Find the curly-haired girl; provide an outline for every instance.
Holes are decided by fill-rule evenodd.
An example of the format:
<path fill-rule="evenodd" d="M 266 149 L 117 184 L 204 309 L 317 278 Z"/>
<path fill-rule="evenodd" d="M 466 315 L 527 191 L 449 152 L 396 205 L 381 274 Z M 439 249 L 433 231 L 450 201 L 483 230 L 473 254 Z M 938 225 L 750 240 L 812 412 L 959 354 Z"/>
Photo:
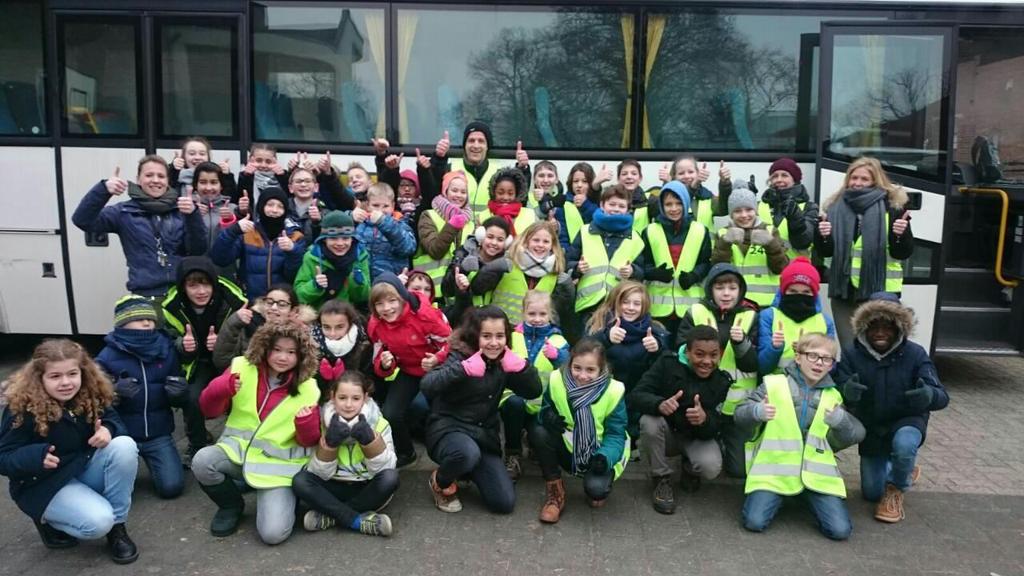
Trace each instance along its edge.
<path fill-rule="evenodd" d="M 193 457 L 192 470 L 201 488 L 219 508 L 209 528 L 214 536 L 223 537 L 235 533 L 244 509 L 244 502 L 236 480 L 242 480 L 257 491 L 257 531 L 262 541 L 272 545 L 283 542 L 290 534 L 293 526 L 296 497 L 292 490 L 292 478 L 306 462 L 321 437 L 317 404 L 320 392 L 313 377 L 317 369 L 318 351 L 306 325 L 294 320 L 280 323 L 267 323 L 254 333 L 245 356 L 236 357 L 224 373 L 211 381 L 199 398 L 200 409 L 207 418 L 214 418 L 229 412 L 224 432 L 216 445 L 203 448 Z"/>
<path fill-rule="evenodd" d="M 114 397 L 112 385 L 81 346 L 68 339 L 45 340 L 36 347 L 30 360 L 6 382 L 4 395 L 7 406 L 0 424 L 0 474 L 9 477 L 12 498 L 21 510 L 31 517 L 47 548 L 67 548 L 75 545 L 79 539 L 94 539 L 106 535 L 112 560 L 122 565 L 137 560 L 138 552 L 125 527 L 137 470 L 138 449 L 111 405 Z"/>
<path fill-rule="evenodd" d="M 495 216 L 502 218 L 508 223 L 514 236 L 523 231 L 536 220 L 536 215 L 533 209 L 524 209 L 527 198 L 527 180 L 522 171 L 516 168 L 509 167 L 498 170 L 491 179 L 489 189 L 490 198 L 487 204 L 487 209 L 477 214 L 477 222 L 481 224 L 489 218 Z"/>

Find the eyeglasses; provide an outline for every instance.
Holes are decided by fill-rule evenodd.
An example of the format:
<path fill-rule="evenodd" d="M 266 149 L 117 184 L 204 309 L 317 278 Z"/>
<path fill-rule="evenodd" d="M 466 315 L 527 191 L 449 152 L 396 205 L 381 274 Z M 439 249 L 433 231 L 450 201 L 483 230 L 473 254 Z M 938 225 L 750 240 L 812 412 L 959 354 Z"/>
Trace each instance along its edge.
<path fill-rule="evenodd" d="M 825 355 L 819 354 L 815 352 L 808 352 L 803 354 L 810 362 L 825 365 L 832 365 L 836 358 L 830 355 Z"/>
<path fill-rule="evenodd" d="M 268 299 L 263 300 L 269 308 L 277 308 L 288 309 L 292 307 L 292 304 L 288 301 Z"/>

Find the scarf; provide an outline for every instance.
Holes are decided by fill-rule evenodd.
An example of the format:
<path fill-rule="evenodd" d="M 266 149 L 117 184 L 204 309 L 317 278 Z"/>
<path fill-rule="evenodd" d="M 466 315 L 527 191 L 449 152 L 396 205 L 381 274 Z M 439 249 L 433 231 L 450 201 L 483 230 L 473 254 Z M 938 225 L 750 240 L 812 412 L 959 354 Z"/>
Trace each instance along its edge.
<path fill-rule="evenodd" d="M 567 398 L 574 423 L 572 432 L 573 450 L 573 474 L 585 469 L 590 460 L 592 454 L 600 447 L 596 435 L 596 426 L 590 406 L 601 398 L 607 389 L 611 379 L 610 374 L 606 371 L 599 375 L 595 381 L 585 386 L 577 384 L 568 368 L 563 368 L 562 375 L 567 393 Z"/>
<path fill-rule="evenodd" d="M 611 215 L 607 214 L 599 207 L 593 214 L 592 224 L 601 230 L 609 232 L 622 233 L 631 229 L 633 225 L 633 214 Z"/>
<path fill-rule="evenodd" d="M 818 313 L 817 306 L 817 297 L 812 295 L 800 294 L 783 294 L 780 299 L 779 308 L 787 317 L 798 323 L 801 323 Z"/>
<path fill-rule="evenodd" d="M 146 194 L 141 187 L 134 183 L 129 183 L 128 192 L 129 197 L 146 212 L 161 215 L 169 213 L 177 208 L 178 191 L 174 188 L 168 187 L 164 194 L 159 197 L 154 198 Z"/>
<path fill-rule="evenodd" d="M 130 329 L 117 327 L 104 339 L 118 348 L 139 358 L 143 363 L 147 363 L 162 359 L 165 348 L 160 334 L 156 329 L 144 330 Z M 196 335 L 197 341 L 205 336 Z"/>
<path fill-rule="evenodd" d="M 556 262 L 555 255 L 552 251 L 544 258 L 539 260 L 526 249 L 520 251 L 516 263 L 527 277 L 538 279 L 552 273 Z"/>
<path fill-rule="evenodd" d="M 522 208 L 522 204 L 518 202 L 500 203 L 494 200 L 489 200 L 487 205 L 488 209 L 492 216 L 500 217 L 508 223 L 511 230 L 512 235 L 516 236 L 516 231 L 514 226 L 514 222 L 519 213 Z"/>
<path fill-rule="evenodd" d="M 527 361 L 532 365 L 542 350 L 545 342 L 554 334 L 561 334 L 560 330 L 557 326 L 550 324 L 539 326 L 532 326 L 524 322 L 515 329 L 523 334 L 527 350 Z"/>
<path fill-rule="evenodd" d="M 647 336 L 647 331 L 652 325 L 651 315 L 647 314 L 634 321 L 627 321 L 620 317 L 612 316 L 607 324 L 607 328 L 611 328 L 617 319 L 621 323 L 618 325 L 626 331 L 626 335 L 621 344 L 624 345 L 638 344 L 643 338 Z"/>
<path fill-rule="evenodd" d="M 259 214 L 259 224 L 263 229 L 268 240 L 273 244 L 285 229 L 286 214 L 275 218 L 268 217 L 264 214 Z"/>
<path fill-rule="evenodd" d="M 478 165 L 472 165 L 465 161 L 463 163 L 463 170 L 469 173 L 473 177 L 476 182 L 481 182 L 489 167 L 489 159 L 485 157 Z"/>
<path fill-rule="evenodd" d="M 445 197 L 439 195 L 434 197 L 431 203 L 432 208 L 439 213 L 446 222 L 450 221 L 456 214 L 461 213 L 465 216 L 468 222 L 473 222 L 473 215 L 471 210 L 467 207 L 461 208 Z"/>
<path fill-rule="evenodd" d="M 345 281 L 352 273 L 358 250 L 358 242 L 354 237 L 350 249 L 344 254 L 340 256 L 335 254 L 323 245 L 321 252 L 324 258 L 331 266 L 323 267 L 322 270 L 327 277 L 328 281 L 327 291 L 329 295 L 334 295 L 342 289 Z"/>
<path fill-rule="evenodd" d="M 873 293 L 885 289 L 887 230 L 885 224 L 887 191 L 876 188 L 844 191 L 842 197 L 828 209 L 828 219 L 832 223 L 833 253 L 832 264 L 829 268 L 829 296 L 845 299 L 865 300 Z M 863 247 L 860 275 L 860 287 L 853 291 L 851 281 L 852 248 L 859 223 Z"/>

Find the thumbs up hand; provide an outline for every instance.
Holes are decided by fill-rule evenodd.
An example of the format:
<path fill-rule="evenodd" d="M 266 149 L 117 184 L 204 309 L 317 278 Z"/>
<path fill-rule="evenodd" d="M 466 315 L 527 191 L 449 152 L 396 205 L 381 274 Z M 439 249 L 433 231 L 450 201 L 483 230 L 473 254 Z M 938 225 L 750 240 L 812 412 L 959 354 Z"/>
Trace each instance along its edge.
<path fill-rule="evenodd" d="M 326 275 L 322 273 L 321 266 L 317 265 L 315 269 L 315 275 L 314 279 L 316 284 L 323 289 L 327 289 L 328 285 L 328 279 Z"/>
<path fill-rule="evenodd" d="M 298 152 L 288 161 L 287 166 L 289 171 L 292 171 L 300 164 L 302 156 L 302 152 Z"/>
<path fill-rule="evenodd" d="M 111 177 L 108 178 L 105 184 L 108 193 L 112 195 L 119 195 L 127 191 L 128 187 L 128 182 L 120 177 L 120 167 L 116 166 L 114 171 Z"/>
<path fill-rule="evenodd" d="M 96 419 L 94 425 L 94 433 L 87 442 L 89 446 L 98 449 L 106 447 L 110 442 L 112 438 L 110 431 L 102 425 L 101 419 Z"/>
<path fill-rule="evenodd" d="M 841 404 L 836 404 L 832 409 L 826 410 L 824 417 L 825 423 L 830 427 L 835 427 L 841 424 L 842 420 L 843 420 L 844 410 Z"/>
<path fill-rule="evenodd" d="M 902 215 L 892 223 L 892 230 L 894 234 L 898 236 L 902 236 L 906 231 L 909 225 L 909 211 L 905 211 Z"/>
<path fill-rule="evenodd" d="M 738 324 L 734 324 L 730 330 L 730 340 L 735 343 L 738 344 L 742 342 L 745 336 L 745 334 L 743 330 Z"/>
<path fill-rule="evenodd" d="M 435 156 L 441 158 L 445 158 L 450 148 L 450 142 L 449 133 L 446 129 L 443 134 L 442 138 L 438 141 L 435 147 Z"/>
<path fill-rule="evenodd" d="M 424 371 L 429 371 L 438 365 L 438 360 L 436 355 L 432 353 L 427 353 L 421 360 L 421 366 Z"/>
<path fill-rule="evenodd" d="M 590 267 L 584 257 L 581 257 L 577 265 L 577 269 L 578 269 L 580 273 L 585 274 L 589 271 Z"/>
<path fill-rule="evenodd" d="M 58 468 L 60 462 L 60 458 L 55 455 L 55 446 L 51 445 L 47 448 L 47 452 L 44 456 L 42 464 L 43 468 L 48 470 L 52 470 Z"/>
<path fill-rule="evenodd" d="M 698 393 L 694 397 L 694 406 L 686 410 L 686 418 L 689 424 L 693 426 L 701 426 L 707 421 L 707 415 L 700 403 L 700 397 Z"/>
<path fill-rule="evenodd" d="M 277 240 L 277 244 L 280 249 L 285 252 L 291 252 L 294 248 L 294 243 L 287 235 L 285 230 L 282 230 L 281 234 Z"/>
<path fill-rule="evenodd" d="M 382 156 L 386 154 L 390 146 L 389 140 L 382 138 L 372 138 L 371 141 L 374 149 L 375 155 Z"/>
<path fill-rule="evenodd" d="M 239 200 L 238 205 L 238 209 L 241 214 L 248 214 L 250 206 L 250 201 L 247 190 L 242 189 L 242 194 Z"/>
<path fill-rule="evenodd" d="M 324 152 L 326 153 L 319 159 L 317 164 L 316 169 L 320 174 L 333 174 L 333 167 L 329 150 Z"/>
<path fill-rule="evenodd" d="M 727 181 L 731 182 L 731 170 L 726 164 L 724 160 L 720 160 L 719 175 L 720 180 Z"/>
<path fill-rule="evenodd" d="M 772 347 L 777 350 L 783 348 L 785 341 L 785 339 L 783 323 L 780 321 L 775 329 L 772 334 L 772 340 L 771 338 Z"/>
<path fill-rule="evenodd" d="M 404 157 L 404 153 L 397 155 L 393 154 L 389 155 L 385 158 L 385 164 L 388 168 L 392 169 L 396 169 L 400 168 L 401 161 Z"/>
<path fill-rule="evenodd" d="M 253 311 L 249 307 L 248 301 L 244 305 L 235 312 L 236 315 L 243 324 L 246 325 L 250 324 L 253 318 Z"/>
<path fill-rule="evenodd" d="M 185 164 L 184 158 L 181 155 L 181 151 L 174 151 L 174 158 L 172 162 L 172 165 L 175 169 L 180 171 L 184 168 Z"/>
<path fill-rule="evenodd" d="M 683 395 L 683 390 L 679 390 L 672 396 L 659 403 L 658 408 L 660 414 L 664 416 L 670 416 L 678 410 L 679 406 L 679 402 Z"/>
<path fill-rule="evenodd" d="M 216 345 L 217 337 L 215 327 L 211 325 L 209 329 L 208 334 L 206 340 L 206 347 L 207 351 L 212 351 Z"/>
<path fill-rule="evenodd" d="M 251 175 L 258 171 L 258 167 L 251 156 L 242 171 L 246 174 Z"/>
<path fill-rule="evenodd" d="M 549 340 L 546 340 L 542 349 L 543 356 L 549 360 L 557 360 L 559 351 Z"/>
<path fill-rule="evenodd" d="M 615 344 L 621 343 L 624 339 L 626 335 L 626 330 L 621 327 L 621 318 L 616 317 L 615 323 L 609 330 L 609 341 Z"/>
<path fill-rule="evenodd" d="M 415 148 L 416 157 L 416 161 L 417 165 L 421 168 L 426 169 L 430 167 L 430 158 L 422 154 L 420 148 Z"/>
<path fill-rule="evenodd" d="M 641 341 L 644 348 L 647 352 L 652 353 L 656 353 L 660 348 L 659 344 L 657 340 L 653 335 L 652 328 L 649 327 L 646 335 Z"/>
<path fill-rule="evenodd" d="M 182 346 L 184 351 L 190 353 L 195 353 L 197 345 L 195 338 L 193 334 L 191 325 L 187 324 L 185 328 L 185 333 L 182 340 Z"/>
<path fill-rule="evenodd" d="M 244 218 L 240 219 L 237 223 L 240 229 L 244 233 L 252 232 L 255 228 L 254 222 L 253 224 L 250 214 L 246 214 Z"/>
<path fill-rule="evenodd" d="M 523 148 L 521 140 L 517 141 L 516 150 L 516 163 L 518 167 L 523 168 L 528 167 L 529 163 L 529 157 L 527 153 Z"/>
<path fill-rule="evenodd" d="M 322 217 L 318 204 L 314 201 L 308 208 L 307 213 L 309 217 L 313 222 L 317 222 L 321 221 Z"/>
<path fill-rule="evenodd" d="M 368 218 L 369 214 L 367 211 L 359 207 L 357 207 L 352 210 L 351 214 L 354 221 L 358 224 L 364 222 Z"/>
<path fill-rule="evenodd" d="M 707 168 L 707 162 L 702 162 L 699 167 L 698 172 L 698 180 L 701 182 L 705 182 L 710 176 L 710 172 Z"/>
<path fill-rule="evenodd" d="M 775 406 L 769 403 L 768 398 L 766 397 L 754 412 L 755 418 L 763 422 L 767 422 L 774 419 L 776 412 Z"/>
<path fill-rule="evenodd" d="M 620 276 L 622 280 L 627 280 L 632 276 L 633 270 L 631 262 L 627 261 L 623 266 L 618 269 Z"/>
<path fill-rule="evenodd" d="M 614 174 L 611 168 L 609 168 L 607 164 L 603 164 L 600 171 L 596 175 L 592 185 L 593 188 L 600 190 L 600 185 L 605 182 L 610 181 L 613 177 Z"/>
<path fill-rule="evenodd" d="M 832 228 L 831 224 L 827 219 L 827 215 L 824 211 L 820 215 L 820 220 L 818 225 L 818 229 L 819 233 L 823 238 L 828 238 L 831 234 Z"/>
<path fill-rule="evenodd" d="M 226 158 L 222 161 L 218 165 L 223 175 L 224 174 L 231 174 L 230 162 L 230 158 Z"/>
<path fill-rule="evenodd" d="M 658 175 L 658 179 L 663 183 L 668 183 L 671 178 L 670 173 L 670 163 L 665 163 L 659 168 Z"/>
<path fill-rule="evenodd" d="M 181 195 L 177 200 L 177 207 L 180 213 L 184 215 L 190 215 L 196 210 L 196 206 L 192 196 L 191 189 L 185 194 Z"/>

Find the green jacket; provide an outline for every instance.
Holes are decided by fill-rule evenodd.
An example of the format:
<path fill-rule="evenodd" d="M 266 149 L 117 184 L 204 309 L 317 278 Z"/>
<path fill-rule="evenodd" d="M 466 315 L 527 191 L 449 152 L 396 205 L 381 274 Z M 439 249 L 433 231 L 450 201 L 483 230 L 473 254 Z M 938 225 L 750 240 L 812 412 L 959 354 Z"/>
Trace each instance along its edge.
<path fill-rule="evenodd" d="M 334 267 L 329 260 L 323 257 L 321 244 L 317 242 L 304 254 L 301 266 L 294 281 L 294 288 L 300 303 L 319 308 L 327 299 L 334 298 L 347 301 L 357 306 L 364 305 L 368 302 L 371 281 L 369 265 L 369 254 L 358 245 L 352 247 L 357 250 L 357 256 L 350 275 L 345 280 L 341 288 L 334 294 L 328 294 L 327 290 L 318 285 L 315 280 L 317 266 L 325 274 Z"/>

